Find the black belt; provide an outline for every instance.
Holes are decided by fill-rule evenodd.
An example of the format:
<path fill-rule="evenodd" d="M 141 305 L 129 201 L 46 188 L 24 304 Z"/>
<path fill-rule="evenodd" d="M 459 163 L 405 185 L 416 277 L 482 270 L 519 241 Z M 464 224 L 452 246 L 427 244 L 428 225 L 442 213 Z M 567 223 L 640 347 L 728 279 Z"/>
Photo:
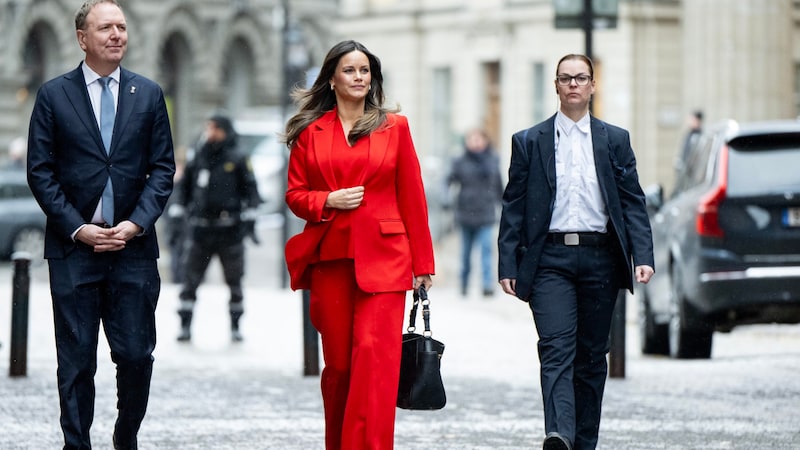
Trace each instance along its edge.
<path fill-rule="evenodd" d="M 103 228 L 112 228 L 113 226 L 107 223 L 93 223 L 93 225 Z"/>
<path fill-rule="evenodd" d="M 601 247 L 607 245 L 609 238 L 608 233 L 590 232 L 576 232 L 574 233 L 549 233 L 546 238 L 546 242 L 570 246 L 586 246 Z"/>

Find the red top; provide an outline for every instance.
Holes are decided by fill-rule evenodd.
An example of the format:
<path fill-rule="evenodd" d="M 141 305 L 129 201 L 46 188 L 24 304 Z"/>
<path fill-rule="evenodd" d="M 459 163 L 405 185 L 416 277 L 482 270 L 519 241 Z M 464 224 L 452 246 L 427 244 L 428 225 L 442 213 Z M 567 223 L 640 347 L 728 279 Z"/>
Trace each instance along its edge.
<path fill-rule="evenodd" d="M 362 172 L 368 160 L 369 144 L 369 136 L 362 137 L 351 148 L 347 141 L 341 122 L 337 117 L 334 130 L 332 142 L 331 162 L 334 168 L 334 175 L 339 186 L 346 187 L 351 187 L 359 185 Z M 345 258 L 353 259 L 353 246 L 351 240 L 351 225 L 352 211 L 340 210 L 332 221 L 330 228 L 321 242 L 319 260 L 326 261 Z"/>

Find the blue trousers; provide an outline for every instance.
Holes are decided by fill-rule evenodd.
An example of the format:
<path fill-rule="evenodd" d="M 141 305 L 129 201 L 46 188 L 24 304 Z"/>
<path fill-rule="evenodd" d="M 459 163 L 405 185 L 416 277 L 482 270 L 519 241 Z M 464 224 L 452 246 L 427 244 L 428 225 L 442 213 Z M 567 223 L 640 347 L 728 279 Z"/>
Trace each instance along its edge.
<path fill-rule="evenodd" d="M 594 449 L 597 445 L 603 393 L 608 369 L 606 357 L 609 350 L 609 335 L 613 311 L 619 287 L 615 281 L 615 258 L 610 247 L 569 246 L 555 243 L 545 243 L 536 273 L 530 304 L 539 338 L 538 350 L 541 367 L 541 379 L 546 433 L 557 432 L 573 442 L 575 450 Z"/>
<path fill-rule="evenodd" d="M 136 448 L 138 429 L 144 417 L 148 401 L 153 362 L 152 354 L 156 343 L 155 310 L 160 289 L 160 278 L 155 259 L 125 257 L 121 252 L 94 253 L 91 247 L 79 243 L 77 250 L 68 254 L 65 259 L 49 259 L 50 280 L 53 307 L 58 368 L 57 373 L 61 412 L 60 421 L 65 440 L 64 449 L 91 449 L 90 430 L 93 421 L 95 394 L 94 376 L 97 368 L 97 352 L 99 328 L 102 323 L 117 373 L 117 398 L 118 416 L 114 431 L 114 439 L 121 448 Z M 110 447 L 110 438 L 104 448 Z"/>
<path fill-rule="evenodd" d="M 462 238 L 461 261 L 461 284 L 462 292 L 466 292 L 466 289 L 469 283 L 469 277 L 471 270 L 471 257 L 473 248 L 477 243 L 480 253 L 481 280 L 483 291 L 489 291 L 493 290 L 496 280 L 492 272 L 492 249 L 495 242 L 492 235 L 493 225 L 474 226 L 466 225 L 461 225 Z"/>

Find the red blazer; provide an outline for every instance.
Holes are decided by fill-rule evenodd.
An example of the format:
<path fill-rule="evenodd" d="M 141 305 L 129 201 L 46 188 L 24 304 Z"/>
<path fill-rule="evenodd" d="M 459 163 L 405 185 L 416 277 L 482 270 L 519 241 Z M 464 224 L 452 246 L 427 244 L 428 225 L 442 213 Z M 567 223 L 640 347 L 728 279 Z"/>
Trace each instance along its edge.
<path fill-rule="evenodd" d="M 404 116 L 389 113 L 385 126 L 371 133 L 368 160 L 361 173 L 359 184 L 366 188 L 361 206 L 351 213 L 351 234 L 356 280 L 359 287 L 366 292 L 406 291 L 412 288 L 414 276 L 434 273 L 433 247 L 428 223 L 427 206 L 418 158 L 412 140 L 407 120 Z M 293 213 L 307 222 L 304 231 L 290 239 L 285 248 L 285 255 L 291 278 L 292 290 L 310 288 L 307 267 L 319 259 L 319 244 L 331 221 L 336 220 L 337 210 L 323 207 L 329 192 L 353 186 L 341 186 L 337 184 L 331 146 L 337 118 L 334 110 L 326 113 L 303 131 L 291 151 L 288 172 L 288 187 L 285 199 Z"/>

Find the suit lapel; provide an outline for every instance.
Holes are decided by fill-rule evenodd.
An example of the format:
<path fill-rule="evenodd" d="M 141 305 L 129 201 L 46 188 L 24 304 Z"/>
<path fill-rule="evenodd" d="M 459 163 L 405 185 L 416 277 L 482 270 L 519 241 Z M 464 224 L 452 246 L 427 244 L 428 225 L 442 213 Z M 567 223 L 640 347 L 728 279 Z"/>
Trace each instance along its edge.
<path fill-rule="evenodd" d="M 315 153 L 323 178 L 330 189 L 338 189 L 332 158 L 333 146 L 333 138 L 335 123 L 335 109 L 328 112 L 315 122 L 316 129 L 313 133 L 313 139 L 311 147 Z M 321 146 L 316 144 L 321 142 Z"/>
<path fill-rule="evenodd" d="M 548 185 L 555 192 L 556 182 L 555 155 L 556 150 L 555 145 L 555 119 L 556 115 L 553 115 L 548 121 L 547 125 L 541 130 L 538 139 L 539 155 L 543 170 L 547 177 Z"/>
<path fill-rule="evenodd" d="M 610 144 L 607 132 L 603 122 L 591 116 L 591 126 L 593 153 L 598 180 L 606 204 L 608 204 L 608 183 L 614 183 L 614 177 L 610 161 Z"/>
<path fill-rule="evenodd" d="M 120 74 L 120 81 L 115 122 L 111 146 L 109 153 L 113 151 L 117 142 L 119 141 L 118 137 L 124 132 L 129 120 L 139 95 L 137 95 L 138 89 L 135 82 L 136 76 L 125 69 L 121 69 Z"/>
<path fill-rule="evenodd" d="M 81 66 L 78 66 L 78 68 L 64 76 L 69 81 L 64 87 L 65 95 L 75 110 L 76 116 L 87 130 L 92 138 L 98 146 L 98 150 L 105 154 L 105 151 L 100 132 L 91 103 Z"/>
<path fill-rule="evenodd" d="M 365 165 L 359 178 L 362 185 L 366 185 L 368 180 L 381 166 L 386 156 L 389 142 L 392 132 L 391 133 L 393 123 L 388 122 L 393 119 L 387 118 L 387 123 L 383 126 L 369 135 L 370 143 L 368 152 L 368 161 Z"/>

